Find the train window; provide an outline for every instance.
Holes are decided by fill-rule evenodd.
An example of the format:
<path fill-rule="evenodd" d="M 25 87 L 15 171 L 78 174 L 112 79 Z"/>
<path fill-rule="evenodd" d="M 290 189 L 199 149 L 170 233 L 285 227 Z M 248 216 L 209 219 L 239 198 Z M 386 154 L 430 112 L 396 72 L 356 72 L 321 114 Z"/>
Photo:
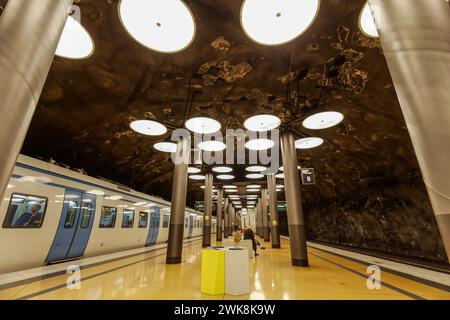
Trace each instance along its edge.
<path fill-rule="evenodd" d="M 3 224 L 3 228 L 41 228 L 47 207 L 47 198 L 43 197 L 12 193 L 7 213 Z"/>
<path fill-rule="evenodd" d="M 112 207 L 102 207 L 102 209 L 100 221 L 99 228 L 114 228 L 116 219 L 117 209 Z"/>
<path fill-rule="evenodd" d="M 138 228 L 146 228 L 148 223 L 148 213 L 144 212 L 140 212 L 139 215 L 139 219 Z"/>
<path fill-rule="evenodd" d="M 123 210 L 122 228 L 133 228 L 134 218 L 134 216 L 135 212 L 131 210 L 125 210 L 127 209 Z"/>
<path fill-rule="evenodd" d="M 83 228 L 88 228 L 90 223 L 91 217 L 94 211 L 91 203 L 85 203 L 81 209 L 81 222 L 80 227 Z"/>
<path fill-rule="evenodd" d="M 73 227 L 75 223 L 78 207 L 78 203 L 75 201 L 69 201 L 67 202 L 68 208 L 67 206 L 66 216 L 64 224 L 64 228 L 69 229 Z"/>
<path fill-rule="evenodd" d="M 169 223 L 170 217 L 169 215 L 164 215 L 163 218 L 163 228 L 167 228 L 169 227 Z"/>

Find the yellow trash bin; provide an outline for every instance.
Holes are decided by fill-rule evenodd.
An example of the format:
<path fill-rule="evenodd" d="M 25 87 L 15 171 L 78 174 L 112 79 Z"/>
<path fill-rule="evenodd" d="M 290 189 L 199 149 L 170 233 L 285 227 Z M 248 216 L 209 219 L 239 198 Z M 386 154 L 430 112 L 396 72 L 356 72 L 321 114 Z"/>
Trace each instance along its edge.
<path fill-rule="evenodd" d="M 225 266 L 224 259 L 225 255 L 223 250 L 207 249 L 202 249 L 202 258 L 201 281 L 201 293 L 213 295 L 225 294 Z"/>

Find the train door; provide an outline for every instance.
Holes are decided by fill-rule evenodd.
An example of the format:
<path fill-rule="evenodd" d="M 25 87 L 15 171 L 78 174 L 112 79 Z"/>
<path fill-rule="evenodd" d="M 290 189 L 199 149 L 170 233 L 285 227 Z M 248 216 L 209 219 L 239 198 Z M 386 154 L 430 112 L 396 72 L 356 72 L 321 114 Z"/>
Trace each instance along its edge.
<path fill-rule="evenodd" d="M 189 215 L 189 223 L 188 238 L 192 238 L 194 223 L 194 217 L 191 215 Z"/>
<path fill-rule="evenodd" d="M 75 191 L 66 190 L 61 217 L 55 237 L 46 260 L 49 263 L 57 261 L 79 257 L 83 255 L 87 245 L 92 227 L 95 213 L 96 199 L 96 195 L 84 194 Z"/>
<path fill-rule="evenodd" d="M 148 235 L 146 243 L 146 245 L 152 245 L 156 244 L 159 231 L 160 219 L 160 209 L 159 207 L 155 207 L 151 209 L 150 218 L 150 226 Z"/>

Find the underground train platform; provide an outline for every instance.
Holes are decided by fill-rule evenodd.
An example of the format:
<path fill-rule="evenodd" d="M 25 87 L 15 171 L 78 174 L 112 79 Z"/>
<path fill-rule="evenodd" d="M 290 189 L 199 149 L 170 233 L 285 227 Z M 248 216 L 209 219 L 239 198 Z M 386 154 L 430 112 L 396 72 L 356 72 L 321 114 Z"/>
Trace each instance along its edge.
<path fill-rule="evenodd" d="M 299 314 L 309 306 L 323 313 L 349 309 L 350 303 L 365 303 L 366 311 L 385 308 L 381 303 L 412 304 L 396 310 L 413 312 L 425 303 L 429 309 L 447 308 L 450 291 L 450 0 L 0 0 L 0 303 L 29 312 L 57 303 L 72 311 L 73 306 L 95 305 L 95 309 L 122 312 L 132 309 L 166 311 L 169 318 L 214 317 L 221 306 L 228 316 L 258 316 L 277 319 Z"/>

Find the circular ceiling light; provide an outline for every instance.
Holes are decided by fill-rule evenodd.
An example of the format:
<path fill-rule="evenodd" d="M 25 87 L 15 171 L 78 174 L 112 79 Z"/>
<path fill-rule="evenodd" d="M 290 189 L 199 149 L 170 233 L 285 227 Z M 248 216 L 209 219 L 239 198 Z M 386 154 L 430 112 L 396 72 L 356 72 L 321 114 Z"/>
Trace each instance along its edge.
<path fill-rule="evenodd" d="M 218 132 L 221 128 L 221 124 L 217 121 L 213 119 L 205 117 L 198 117 L 187 120 L 185 125 L 187 129 L 195 133 L 202 134 L 210 134 Z"/>
<path fill-rule="evenodd" d="M 233 185 L 224 185 L 223 188 L 226 189 L 234 189 L 238 187 L 234 185 Z"/>
<path fill-rule="evenodd" d="M 233 171 L 234 170 L 230 167 L 220 166 L 219 167 L 215 167 L 211 170 L 214 172 L 219 173 L 228 173 Z"/>
<path fill-rule="evenodd" d="M 261 190 L 259 189 L 247 189 L 247 192 L 258 192 Z"/>
<path fill-rule="evenodd" d="M 305 32 L 313 23 L 318 13 L 320 5 L 320 0 L 245 0 L 242 5 L 241 12 L 241 24 L 247 36 L 257 43 L 264 45 L 278 45 L 286 43 L 295 39 Z"/>
<path fill-rule="evenodd" d="M 277 178 L 280 179 L 284 179 L 284 173 L 280 173 L 274 176 Z"/>
<path fill-rule="evenodd" d="M 214 185 L 212 188 L 213 192 L 215 192 L 216 191 Z M 203 185 L 202 184 L 201 189 L 205 189 L 205 185 Z"/>
<path fill-rule="evenodd" d="M 206 177 L 203 175 L 190 175 L 189 178 L 193 180 L 205 180 Z"/>
<path fill-rule="evenodd" d="M 164 134 L 167 132 L 167 128 L 165 126 L 158 122 L 150 120 L 137 120 L 135 121 L 134 121 L 130 124 L 130 128 L 134 131 L 141 134 L 151 136 L 159 136 Z"/>
<path fill-rule="evenodd" d="M 218 174 L 217 179 L 224 180 L 231 180 L 235 178 L 233 175 L 229 175 L 223 174 L 225 175 L 219 175 Z"/>
<path fill-rule="evenodd" d="M 360 14 L 359 19 L 359 26 L 362 33 L 368 37 L 373 38 L 378 38 L 379 36 L 377 29 L 371 9 L 368 2 L 366 2 Z"/>
<path fill-rule="evenodd" d="M 276 188 L 279 189 L 284 188 L 284 185 L 276 185 Z"/>
<path fill-rule="evenodd" d="M 200 173 L 201 171 L 201 169 L 193 167 L 189 167 L 188 169 L 188 173 L 193 174 Z"/>
<path fill-rule="evenodd" d="M 168 152 L 172 153 L 176 152 L 177 148 L 177 144 L 170 142 L 160 142 L 155 144 L 154 143 L 154 148 L 159 151 L 164 152 Z"/>
<path fill-rule="evenodd" d="M 272 130 L 279 127 L 281 123 L 281 120 L 277 117 L 272 115 L 266 114 L 262 114 L 264 115 L 260 115 L 254 116 L 248 119 L 244 122 L 244 127 L 248 130 L 255 132 L 263 132 Z"/>
<path fill-rule="evenodd" d="M 330 111 L 326 111 L 328 112 L 323 112 L 315 114 L 307 118 L 303 122 L 303 126 L 308 129 L 315 129 L 313 130 L 326 129 L 332 127 L 340 123 L 344 118 L 343 114 L 338 112 Z"/>
<path fill-rule="evenodd" d="M 267 170 L 267 168 L 263 166 L 251 166 L 246 168 L 246 171 L 251 172 L 262 172 L 266 170 Z"/>
<path fill-rule="evenodd" d="M 246 178 L 251 179 L 260 179 L 264 177 L 264 175 L 262 174 L 252 173 L 254 174 L 250 174 L 246 175 Z"/>
<path fill-rule="evenodd" d="M 155 51 L 167 53 L 173 53 L 181 51 L 188 47 L 194 39 L 195 33 L 195 22 L 192 14 L 187 5 L 182 0 L 121 0 L 119 4 L 119 15 L 123 26 L 133 39 L 142 45 Z"/>
<path fill-rule="evenodd" d="M 277 192 L 281 192 L 283 190 L 281 188 L 277 188 L 276 190 Z"/>
<path fill-rule="evenodd" d="M 80 60 L 81 59 L 85 59 L 89 57 L 93 54 L 94 50 L 94 43 L 90 35 L 84 27 L 75 19 L 70 15 L 66 21 L 66 22 L 55 53 L 57 55 L 64 58 Z"/>
<path fill-rule="evenodd" d="M 252 184 L 254 185 L 249 185 L 246 187 L 252 189 L 257 188 L 261 188 L 261 186 L 256 184 Z"/>
<path fill-rule="evenodd" d="M 222 142 L 213 140 L 211 141 L 205 141 L 201 142 L 198 144 L 198 148 L 204 151 L 211 152 L 215 152 L 224 151 L 222 150 L 226 149 L 226 144 L 225 144 Z"/>
<path fill-rule="evenodd" d="M 225 189 L 225 192 L 230 193 L 234 193 L 239 191 L 236 189 Z"/>
<path fill-rule="evenodd" d="M 283 166 L 279 168 L 280 171 L 284 171 L 284 167 Z M 301 168 L 301 166 L 298 165 L 297 168 L 299 171 Z"/>
<path fill-rule="evenodd" d="M 317 147 L 323 144 L 324 140 L 320 138 L 314 137 L 311 137 L 307 138 L 299 139 L 295 141 L 295 145 L 296 149 L 309 149 Z"/>
<path fill-rule="evenodd" d="M 267 139 L 255 139 L 248 141 L 245 145 L 246 148 L 250 150 L 261 151 L 269 149 L 273 147 L 275 143 L 274 142 L 274 141 Z"/>

